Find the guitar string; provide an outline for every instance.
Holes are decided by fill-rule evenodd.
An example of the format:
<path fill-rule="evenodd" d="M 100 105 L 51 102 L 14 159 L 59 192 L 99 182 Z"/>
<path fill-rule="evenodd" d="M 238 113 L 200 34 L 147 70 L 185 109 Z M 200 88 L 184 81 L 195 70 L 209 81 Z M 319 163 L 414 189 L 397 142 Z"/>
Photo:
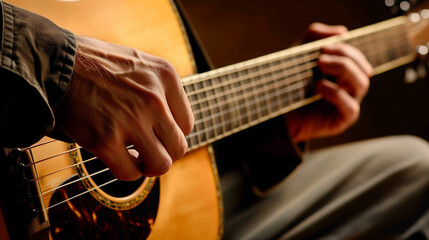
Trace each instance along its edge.
<path fill-rule="evenodd" d="M 92 191 L 96 189 L 111 183 L 112 182 L 116 181 L 118 179 L 113 179 L 112 181 L 104 183 L 104 184 L 99 185 L 96 187 L 83 193 L 73 196 L 75 197 L 69 198 L 68 200 L 62 201 L 65 202 L 70 201 L 70 200 L 80 196 L 84 194 Z M 59 203 L 54 205 L 49 207 L 50 208 L 46 208 L 49 209 L 58 205 L 62 203 L 62 202 Z M 71 152 L 70 151 L 70 150 L 66 152 L 67 153 Z M 85 178 L 82 178 L 80 180 L 76 180 L 79 181 Z M 60 186 L 62 187 L 58 187 L 61 188 L 65 186 Z M 104 169 L 106 170 L 109 168 Z M 102 171 L 104 171 L 103 169 Z M 52 191 L 54 191 L 53 189 Z M 45 192 L 44 194 L 46 194 Z"/>
<path fill-rule="evenodd" d="M 266 85 L 267 82 L 265 78 L 261 80 L 261 79 L 255 81 L 251 81 L 247 78 L 243 79 L 241 76 L 237 79 L 232 79 L 231 85 L 234 83 L 241 81 L 240 87 L 231 87 L 227 90 L 222 92 L 218 89 L 215 88 L 211 90 L 216 93 L 208 97 L 194 101 L 190 104 L 193 106 L 199 106 L 193 108 L 195 114 L 199 114 L 204 112 L 208 110 L 217 108 L 226 103 L 219 101 L 220 98 L 228 96 L 232 91 L 238 92 L 244 90 L 250 89 L 254 89 L 261 81 L 263 83 L 260 85 Z M 275 68 L 269 67 L 268 69 L 264 69 L 263 73 L 272 72 L 278 71 L 277 76 L 287 71 L 280 67 Z M 255 90 L 251 91 L 242 96 L 241 98 L 246 98 L 247 95 L 257 95 L 258 93 L 273 90 L 271 89 L 263 89 L 259 91 Z M 297 67 L 295 68 L 303 71 L 308 70 L 312 70 L 313 65 L 307 65 L 303 67 L 305 70 L 300 69 Z M 404 46 L 402 41 L 397 41 L 394 48 L 400 48 Z M 384 48 L 376 53 L 370 54 L 372 57 L 376 56 L 381 53 L 385 53 Z M 218 100 L 216 104 L 208 104 L 209 102 L 214 100 Z M 291 73 L 290 75 L 286 75 L 285 77 L 289 77 L 297 74 Z M 206 107 L 200 108 L 205 102 Z M 392 47 L 385 49 L 393 49 Z M 223 88 L 226 85 L 222 85 Z M 290 83 L 286 83 L 287 85 Z M 230 89 L 233 88 L 233 90 Z"/>
<path fill-rule="evenodd" d="M 31 162 L 24 166 L 27 167 L 31 167 L 33 165 L 39 164 L 44 162 L 48 160 L 53 158 L 58 157 L 65 154 L 70 153 L 77 150 L 82 149 L 82 147 L 78 146 L 80 147 L 77 147 L 72 149 L 66 150 L 68 151 L 61 152 L 57 154 L 53 155 L 50 156 L 40 160 L 36 162 Z"/>
<path fill-rule="evenodd" d="M 52 139 L 47 141 L 46 142 L 38 143 L 28 147 L 24 148 L 18 148 L 17 150 L 21 151 L 22 152 L 38 147 L 40 147 L 47 144 L 57 141 L 56 139 Z"/>
<path fill-rule="evenodd" d="M 221 112 L 215 115 L 217 116 L 213 116 L 211 115 L 203 119 L 200 119 L 196 121 L 196 125 L 200 123 L 203 123 L 207 121 L 213 121 L 214 118 L 216 118 L 223 113 L 225 113 L 225 111 L 219 111 Z M 205 108 L 204 110 L 201 110 L 201 112 L 208 111 L 213 111 L 213 110 L 209 108 Z M 238 109 L 234 108 L 232 109 L 227 109 L 232 111 L 226 111 L 226 113 L 230 113 Z M 254 103 L 249 103 L 248 106 L 252 105 Z M 207 130 L 210 131 L 211 131 L 211 129 Z M 242 100 L 243 98 L 239 99 Z M 273 106 L 277 107 L 276 105 Z M 247 118 L 247 116 L 244 117 Z M 253 95 L 255 95 L 254 93 Z M 272 95 L 274 95 L 273 93 Z M 278 95 L 277 93 L 276 95 Z M 247 97 L 243 97 L 245 98 Z M 235 100 L 234 102 L 236 102 Z M 191 135 L 190 137 L 192 137 Z M 194 133 L 195 135 L 195 132 Z"/>
<path fill-rule="evenodd" d="M 308 72 L 312 72 L 312 68 L 304 69 L 296 67 L 295 71 L 290 71 L 290 74 L 286 75 L 289 72 L 285 71 L 271 74 L 266 77 L 262 75 L 258 76 L 258 79 L 246 79 L 243 81 L 250 80 L 247 82 L 239 82 L 234 86 L 230 86 L 227 91 L 226 89 L 220 93 L 213 94 L 212 96 L 204 98 L 199 101 L 192 102 L 191 106 L 193 106 L 195 110 L 194 113 L 196 115 L 207 111 L 211 109 L 216 109 L 227 104 L 233 103 L 237 100 L 244 100 L 251 96 L 256 96 L 262 93 L 270 91 L 276 88 L 271 87 L 274 84 L 279 84 L 280 86 L 275 87 L 286 87 L 292 84 L 299 82 L 302 75 L 306 76 Z M 225 99 L 234 94 L 231 93 L 238 93 L 242 91 L 241 95 L 236 94 L 236 99 L 228 101 L 227 102 L 219 100 L 223 98 Z M 317 63 L 313 62 L 308 64 L 312 67 L 316 67 Z M 217 100 L 217 103 L 213 104 L 209 103 L 214 100 Z M 205 104 L 206 106 L 203 107 L 199 106 Z M 239 84 L 241 86 L 235 86 Z M 269 94 L 267 97 L 271 97 Z"/>
<path fill-rule="evenodd" d="M 41 191 L 41 193 L 37 195 L 33 195 L 33 197 L 39 197 L 47 194 L 53 191 L 63 188 L 67 186 L 88 178 L 101 174 L 109 170 L 109 168 L 105 168 L 96 172 L 83 177 L 81 177 L 77 179 L 70 182 L 65 183 L 58 186 L 59 187 L 51 188 L 50 190 L 46 191 Z M 49 187 L 53 185 L 55 185 L 61 182 L 62 181 L 58 181 L 58 182 L 43 186 L 41 186 L 41 189 Z"/>
<path fill-rule="evenodd" d="M 277 68 L 274 70 L 271 69 L 271 71 L 279 70 L 286 71 L 286 70 L 283 66 L 282 64 L 278 64 L 282 66 L 281 68 Z M 38 163 L 46 160 L 49 159 L 49 158 L 36 162 Z M 263 74 L 267 72 L 263 70 L 262 73 Z M 72 150 L 68 150 L 70 151 L 64 152 L 67 153 L 71 151 L 74 151 Z M 52 156 L 51 158 L 54 157 L 56 156 Z M 385 46 L 388 45 L 387 43 Z M 372 43 L 374 42 L 373 40 Z M 366 39 L 365 41 L 367 41 Z M 375 55 L 374 53 L 373 55 Z M 271 66 L 270 68 L 272 68 Z M 246 80 L 248 80 L 247 78 Z M 251 82 L 253 82 L 252 80 Z M 255 87 L 254 85 L 253 87 Z M 223 95 L 225 95 L 224 93 Z"/>
<path fill-rule="evenodd" d="M 202 131 L 192 132 L 185 138 L 191 138 L 199 135 L 203 133 L 207 133 L 223 125 L 228 125 L 226 124 L 238 122 L 239 119 L 243 119 L 242 115 L 239 116 L 235 116 L 231 118 L 220 123 L 215 124 L 205 128 Z M 247 102 L 240 104 L 233 106 L 235 107 L 229 108 L 231 112 L 247 108 L 247 106 L 253 106 L 257 104 L 255 103 L 262 102 L 266 99 L 263 95 Z M 280 96 L 284 93 L 291 93 L 291 95 L 296 94 L 291 91 L 297 90 L 301 90 L 304 86 L 308 86 L 308 84 L 304 82 L 297 83 L 303 86 L 297 86 L 294 85 L 279 89 L 278 91 Z M 258 108 L 254 108 L 249 112 L 245 113 L 248 114 L 243 118 L 249 118 L 247 116 L 251 116 L 259 113 L 263 113 L 266 109 L 268 111 L 271 107 L 267 105 L 264 105 Z M 284 105 L 282 99 L 277 99 L 272 102 L 271 108 L 276 108 L 273 106 L 280 107 Z M 216 113 L 216 116 L 212 116 L 206 117 L 202 124 L 208 121 L 214 121 L 212 120 L 221 115 L 220 113 Z M 295 99 L 302 100 L 302 93 Z M 259 120 L 257 119 L 253 120 L 247 121 L 249 123 L 254 122 Z M 288 105 L 291 105 L 293 103 L 287 102 Z"/>
<path fill-rule="evenodd" d="M 104 183 L 100 185 L 98 185 L 81 193 L 80 193 L 68 198 L 67 199 L 55 204 L 43 209 L 42 211 L 46 211 L 53 208 L 68 202 L 78 197 L 83 196 L 83 195 L 91 192 L 105 186 L 114 182 L 118 180 L 115 177 L 114 179 Z"/>
<path fill-rule="evenodd" d="M 33 182 L 37 180 L 39 180 L 45 177 L 47 177 L 60 172 L 68 170 L 72 168 L 95 160 L 99 158 L 95 157 L 92 157 L 81 161 L 77 163 L 71 165 L 54 171 L 39 177 L 35 178 L 29 180 L 29 182 Z M 55 155 L 58 157 L 64 154 L 70 153 L 70 151 L 66 151 Z M 134 145 L 130 145 L 126 147 L 126 149 L 130 149 L 134 147 Z M 82 149 L 82 147 L 78 147 L 80 148 L 73 148 L 74 151 L 76 151 L 80 149 Z M 33 162 L 32 161 L 33 165 L 35 165 L 41 162 L 39 161 L 35 162 Z M 52 157 L 48 158 L 51 159 L 52 159 Z M 59 140 L 54 140 L 57 141 Z M 33 150 L 28 150 L 31 151 Z"/>
<path fill-rule="evenodd" d="M 380 35 L 382 36 L 376 38 L 381 38 L 386 37 L 387 33 L 386 32 L 392 31 L 396 31 L 397 34 L 404 34 L 408 31 L 402 26 L 406 24 L 402 24 L 397 26 L 391 27 L 383 31 L 374 32 L 373 35 Z M 363 35 L 365 36 L 359 36 L 344 40 L 344 42 L 353 41 L 361 42 L 361 45 L 364 45 L 368 43 L 370 44 L 374 44 L 374 38 L 368 38 L 370 37 Z M 36 144 L 31 146 L 27 148 L 21 148 L 20 150 L 24 151 L 27 150 L 55 141 L 55 139 L 54 139 L 47 142 Z M 202 78 L 198 78 L 198 80 L 197 81 L 187 82 L 184 83 L 185 86 L 188 85 L 207 80 L 208 79 Z M 279 59 L 275 59 L 270 62 L 268 60 L 267 63 L 272 63 L 279 60 Z M 285 60 L 284 56 L 280 56 L 281 60 Z M 186 93 L 191 94 L 194 93 L 191 91 Z M 320 50 L 320 48 L 317 48 L 313 50 Z M 389 39 L 397 39 L 393 37 L 392 37 Z M 387 43 L 391 42 L 393 41 L 387 41 Z M 297 55 L 302 55 L 302 53 L 301 53 Z M 244 67 L 242 70 L 246 70 Z M 248 71 L 251 68 L 247 68 Z"/>
<path fill-rule="evenodd" d="M 96 157 L 92 157 L 94 158 L 90 158 L 78 163 L 76 163 L 61 169 L 59 169 L 39 177 L 31 179 L 29 182 L 33 182 L 41 179 L 52 175 L 60 172 L 68 170 L 74 167 L 76 167 L 82 164 L 93 161 L 94 160 L 98 158 Z"/>
<path fill-rule="evenodd" d="M 71 197 L 61 202 L 51 206 L 45 209 L 47 210 L 65 203 L 71 200 L 81 196 L 85 194 L 93 191 L 97 189 L 112 183 L 116 181 L 116 179 L 113 180 L 97 186 L 84 192 Z M 58 187 L 45 192 L 42 192 L 42 195 L 46 195 L 48 193 L 65 187 L 71 184 L 73 184 L 82 180 L 89 177 L 89 176 L 85 177 L 82 177 L 70 183 L 66 184 L 64 184 Z M 99 174 L 108 170 L 108 168 L 105 168 L 105 169 L 90 175 L 91 176 L 93 176 Z M 265 106 L 264 106 L 262 107 L 267 107 Z"/>
<path fill-rule="evenodd" d="M 250 79 L 246 78 L 242 78 L 246 76 L 240 76 L 237 78 L 232 78 L 228 79 L 224 82 L 221 82 L 216 84 L 212 84 L 208 87 L 199 89 L 194 91 L 187 91 L 188 96 L 192 97 L 194 95 L 206 92 L 210 90 L 213 90 L 230 85 L 237 82 Z M 361 49 L 369 53 L 366 55 L 370 58 L 386 52 L 386 50 L 392 49 L 392 42 L 394 47 L 394 48 L 399 47 L 398 43 L 401 44 L 406 38 L 399 39 L 395 38 L 395 40 L 384 43 L 383 41 L 383 48 L 377 48 L 378 52 L 370 51 L 367 49 Z M 252 76 L 260 76 L 264 74 L 280 70 L 284 71 L 288 71 L 297 67 L 298 66 L 303 66 L 306 64 L 285 65 L 279 62 L 280 67 L 275 68 L 271 67 L 265 68 L 256 72 L 252 72 Z M 301 61 L 297 63 L 306 63 L 311 62 L 317 60 L 320 54 L 319 48 L 316 53 L 312 53 L 311 55 L 305 55 L 301 57 L 304 61 Z M 284 61 L 289 59 L 282 59 L 280 60 L 263 63 L 267 65 L 271 64 L 277 61 Z M 207 81 L 213 80 L 214 78 L 202 80 L 202 82 Z M 245 69 L 241 69 L 237 71 L 242 71 L 251 69 L 250 67 Z M 317 56 L 309 59 L 305 59 L 309 56 L 313 56 L 313 55 Z M 218 76 L 218 78 L 230 76 L 228 75 L 221 75 L 223 76 Z M 294 61 L 290 61 L 290 63 L 294 63 L 295 59 Z M 253 74 L 257 72 L 259 74 Z M 363 48 L 362 46 L 358 48 Z M 259 65 L 255 67 L 260 67 Z M 196 103 L 202 103 L 201 102 Z"/>
<path fill-rule="evenodd" d="M 343 42 L 347 42 L 354 41 L 354 45 L 364 46 L 369 44 L 373 46 L 377 39 L 386 39 L 387 32 L 392 32 L 391 34 L 401 35 L 405 35 L 408 31 L 401 25 L 393 28 L 389 29 L 384 32 L 375 32 L 373 36 L 356 37 L 344 40 Z M 218 71 L 223 69 L 221 69 L 210 71 L 214 74 L 210 74 L 210 73 L 191 76 L 194 78 L 192 81 L 185 81 L 184 86 L 203 82 L 212 78 L 223 76 L 227 75 L 231 73 L 237 72 L 237 69 L 242 70 L 248 70 L 252 68 L 255 64 L 251 59 L 249 65 L 239 66 L 241 67 L 234 68 L 234 65 L 232 65 L 223 71 Z M 280 54 L 272 59 L 264 60 L 257 62 L 257 66 L 261 65 L 265 63 L 269 63 L 291 59 L 295 58 L 298 56 L 302 57 L 303 54 L 313 51 L 318 51 L 322 48 L 318 47 L 307 50 L 307 52 L 301 52 L 290 55 L 289 53 L 284 56 Z M 396 39 L 396 37 L 389 36 L 389 41 L 376 41 L 379 43 L 383 43 L 383 45 L 393 41 L 390 39 Z M 188 91 L 188 96 L 194 93 L 201 93 L 199 92 Z M 342 42 L 339 39 L 338 42 Z M 293 61 L 290 62 L 293 63 Z"/>
<path fill-rule="evenodd" d="M 198 114 L 213 110 L 219 109 L 219 107 L 225 105 L 225 103 L 219 99 L 225 98 L 224 99 L 232 93 L 241 91 L 246 93 L 241 95 L 237 100 L 243 100 L 251 96 L 255 96 L 261 93 L 266 92 L 270 92 L 274 88 L 266 88 L 262 90 L 256 89 L 260 85 L 263 87 L 269 86 L 272 84 L 279 84 L 278 80 L 283 78 L 287 78 L 299 76 L 308 72 L 308 71 L 312 71 L 313 67 L 317 66 L 317 64 L 306 64 L 304 71 L 302 68 L 296 67 L 300 72 L 295 74 L 292 70 L 292 73 L 288 75 L 282 75 L 284 72 L 288 73 L 288 70 L 283 70 L 281 67 L 272 69 L 272 67 L 265 69 L 262 74 L 266 73 L 277 72 L 277 73 L 269 75 L 269 77 L 260 78 L 256 80 L 252 81 L 248 78 L 243 79 L 242 77 L 239 81 L 234 81 L 238 79 L 232 79 L 231 85 L 235 83 L 239 83 L 241 85 L 238 87 L 236 86 L 230 86 L 229 89 L 221 92 L 218 87 L 211 90 L 216 93 L 202 99 L 198 99 L 197 101 L 192 101 L 191 105 L 194 106 L 194 114 Z M 291 81 L 286 82 L 282 81 L 282 85 L 278 86 L 280 87 L 287 86 L 300 81 L 300 79 L 294 80 L 286 79 Z M 277 75 L 281 75 L 280 78 L 269 81 L 265 78 L 271 78 Z M 197 124 L 205 120 L 201 119 L 199 119 L 194 123 Z M 255 89 L 258 90 L 245 91 L 249 89 Z M 212 101 L 216 101 L 216 103 L 209 103 Z M 264 75 L 259 75 L 257 76 L 261 77 Z M 206 105 L 203 107 L 199 106 L 201 105 Z M 226 85 L 222 85 L 223 88 Z M 234 103 L 236 100 L 234 98 Z"/>
<path fill-rule="evenodd" d="M 279 94 L 275 92 L 284 88 L 288 88 L 295 85 L 300 83 L 309 77 L 313 76 L 312 72 L 307 70 L 293 76 L 281 76 L 278 78 L 273 78 L 273 75 L 266 78 L 270 78 L 270 84 L 264 86 L 266 87 L 265 91 L 257 91 L 249 92 L 253 98 L 254 98 L 264 92 L 270 92 L 267 96 L 271 97 L 282 95 L 283 91 Z M 209 105 L 198 109 L 195 114 L 203 113 L 208 111 L 217 113 L 212 113 L 214 118 L 216 118 L 220 115 L 227 113 L 233 112 L 237 109 L 228 109 L 229 111 L 216 111 L 222 106 L 229 105 L 224 103 L 220 101 L 216 101 L 218 102 L 214 104 L 205 104 Z M 273 85 L 279 84 L 279 80 L 285 79 L 283 78 L 289 78 L 289 83 L 284 85 L 280 87 L 277 86 L 271 87 Z M 244 94 L 236 98 L 234 102 L 230 102 L 231 104 L 238 102 L 242 100 L 247 100 L 249 97 Z M 264 84 L 257 84 L 257 85 L 250 87 L 243 85 L 241 89 L 244 90 L 257 87 Z M 197 119 L 194 124 L 196 125 L 206 121 L 207 116 L 206 118 Z M 215 101 L 222 97 L 231 96 L 228 94 L 226 95 L 221 95 L 221 97 L 212 99 L 210 100 Z M 249 107 L 252 105 L 252 101 L 246 101 Z M 266 95 L 263 95 L 264 100 L 266 99 Z"/>
<path fill-rule="evenodd" d="M 62 154 L 65 154 L 81 148 L 82 147 L 77 147 L 79 148 L 69 150 L 65 152 L 43 159 L 34 163 L 32 163 L 25 166 L 28 166 L 26 167 L 31 166 L 31 164 L 37 164 L 52 158 L 58 156 Z M 258 83 L 258 81 L 262 81 L 263 80 L 259 80 L 257 81 L 249 81 L 255 84 L 252 85 L 254 86 L 250 86 L 254 89 L 256 86 L 254 85 Z M 274 69 L 278 70 L 286 71 L 283 67 L 281 68 L 276 68 Z M 226 94 L 220 94 L 222 95 L 217 94 L 216 96 L 218 97 L 221 96 L 226 96 Z M 38 147 L 43 144 L 39 144 L 32 147 Z M 263 69 L 262 72 L 265 73 L 267 72 L 266 69 Z M 252 80 L 252 78 L 248 79 L 244 79 L 243 81 L 250 80 Z M 269 91 L 273 89 L 265 89 L 265 91 Z M 196 112 L 197 114 L 199 113 L 198 108 Z M 385 47 L 385 49 L 391 49 L 393 48 L 389 48 Z M 381 50 L 377 52 L 383 52 L 383 50 Z M 375 54 L 371 54 L 371 55 L 375 55 L 378 53 L 373 53 Z M 200 120 L 199 122 L 197 119 L 197 123 L 200 122 L 202 121 Z M 386 46 L 388 46 L 388 44 L 383 45 Z M 45 144 L 50 142 L 45 142 L 47 143 L 42 143 Z M 282 65 L 281 63 L 278 65 Z M 276 70 L 272 70 L 272 72 L 274 71 Z M 233 81 L 235 80 L 237 79 L 233 79 Z M 211 100 L 205 102 L 207 102 L 207 103 Z M 202 110 L 200 111 L 204 111 L 206 110 Z M 314 61 L 316 59 L 315 57 Z M 213 100 L 213 99 L 214 98 L 210 99 Z M 229 114 L 231 112 L 230 110 Z M 55 140 L 50 141 L 51 142 Z M 271 68 L 273 67 L 268 67 Z M 289 77 L 291 76 L 286 76 Z M 238 99 L 241 100 L 243 99 Z M 237 109 L 233 110 L 234 111 Z"/>

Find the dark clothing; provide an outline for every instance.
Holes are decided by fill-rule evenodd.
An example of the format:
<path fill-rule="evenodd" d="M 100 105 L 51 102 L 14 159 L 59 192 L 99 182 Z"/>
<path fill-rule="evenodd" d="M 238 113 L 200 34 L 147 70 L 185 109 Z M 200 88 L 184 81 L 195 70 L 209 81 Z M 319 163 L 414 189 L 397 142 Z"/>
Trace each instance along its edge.
<path fill-rule="evenodd" d="M 72 74 L 76 48 L 75 36 L 70 32 L 59 27 L 45 18 L 12 5 L 0 0 L 2 13 L 1 24 L 2 28 L 0 60 L 0 147 L 12 147 L 27 146 L 35 142 L 52 131 L 55 124 L 55 112 L 59 106 L 66 91 Z"/>

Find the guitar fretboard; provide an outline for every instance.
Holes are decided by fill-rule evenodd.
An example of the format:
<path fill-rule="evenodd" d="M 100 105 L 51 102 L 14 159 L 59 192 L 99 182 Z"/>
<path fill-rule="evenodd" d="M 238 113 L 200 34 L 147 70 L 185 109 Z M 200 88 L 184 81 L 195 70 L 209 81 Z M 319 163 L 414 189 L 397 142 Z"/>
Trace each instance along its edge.
<path fill-rule="evenodd" d="M 391 20 L 349 32 L 349 33 L 306 44 L 282 51 L 201 74 L 191 76 L 183 80 L 184 87 L 190 101 L 196 119 L 193 131 L 187 137 L 189 150 L 205 145 L 232 134 L 317 100 L 319 96 L 314 93 L 313 88 L 314 82 L 320 78 L 317 67 L 317 60 L 321 54 L 319 49 L 328 44 L 346 42 L 360 49 L 367 57 L 374 68 L 376 74 L 410 61 L 414 54 L 409 43 L 407 32 L 410 23 L 407 17 L 400 17 Z"/>

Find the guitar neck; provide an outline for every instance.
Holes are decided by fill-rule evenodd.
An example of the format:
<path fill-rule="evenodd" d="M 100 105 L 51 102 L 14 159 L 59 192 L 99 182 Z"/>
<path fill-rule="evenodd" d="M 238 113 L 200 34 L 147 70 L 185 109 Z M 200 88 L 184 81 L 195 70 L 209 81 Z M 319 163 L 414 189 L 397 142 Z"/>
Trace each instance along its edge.
<path fill-rule="evenodd" d="M 408 36 L 408 31 L 411 23 L 408 17 L 400 17 L 352 31 L 345 34 L 324 39 L 257 58 L 201 74 L 191 76 L 183 80 L 183 83 L 193 109 L 196 119 L 193 131 L 187 137 L 189 148 L 191 150 L 210 143 L 227 136 L 315 101 L 320 98 L 313 90 L 314 82 L 321 77 L 318 70 L 317 61 L 321 53 L 321 48 L 326 45 L 340 42 L 344 42 L 355 46 L 365 54 L 372 65 L 376 74 L 380 73 L 412 61 L 415 57 Z"/>

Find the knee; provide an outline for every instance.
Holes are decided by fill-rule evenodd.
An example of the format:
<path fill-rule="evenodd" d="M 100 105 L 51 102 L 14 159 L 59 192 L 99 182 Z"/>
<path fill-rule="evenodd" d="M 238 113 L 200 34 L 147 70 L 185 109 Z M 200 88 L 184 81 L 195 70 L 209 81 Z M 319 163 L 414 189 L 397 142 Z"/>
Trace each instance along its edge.
<path fill-rule="evenodd" d="M 425 140 L 421 138 L 415 136 L 407 135 L 402 136 L 398 136 L 391 139 L 394 143 L 394 147 L 390 149 L 395 153 L 399 155 L 399 159 L 403 159 L 400 161 L 406 161 L 412 164 L 415 174 L 417 174 L 417 172 L 429 177 L 429 143 Z"/>
<path fill-rule="evenodd" d="M 402 169 L 406 168 L 410 168 L 421 173 L 427 172 L 428 177 L 429 175 L 429 143 L 425 140 L 416 136 L 406 135 L 402 135 L 398 136 L 392 136 L 375 139 L 369 142 L 374 155 L 385 168 L 395 168 L 397 167 Z M 370 162 L 375 159 L 369 159 Z"/>
<path fill-rule="evenodd" d="M 403 135 L 405 136 L 400 136 L 396 137 L 398 140 L 398 150 L 406 152 L 406 153 L 411 155 L 422 159 L 428 162 L 429 162 L 429 143 L 425 140 L 416 136 L 408 135 Z"/>

